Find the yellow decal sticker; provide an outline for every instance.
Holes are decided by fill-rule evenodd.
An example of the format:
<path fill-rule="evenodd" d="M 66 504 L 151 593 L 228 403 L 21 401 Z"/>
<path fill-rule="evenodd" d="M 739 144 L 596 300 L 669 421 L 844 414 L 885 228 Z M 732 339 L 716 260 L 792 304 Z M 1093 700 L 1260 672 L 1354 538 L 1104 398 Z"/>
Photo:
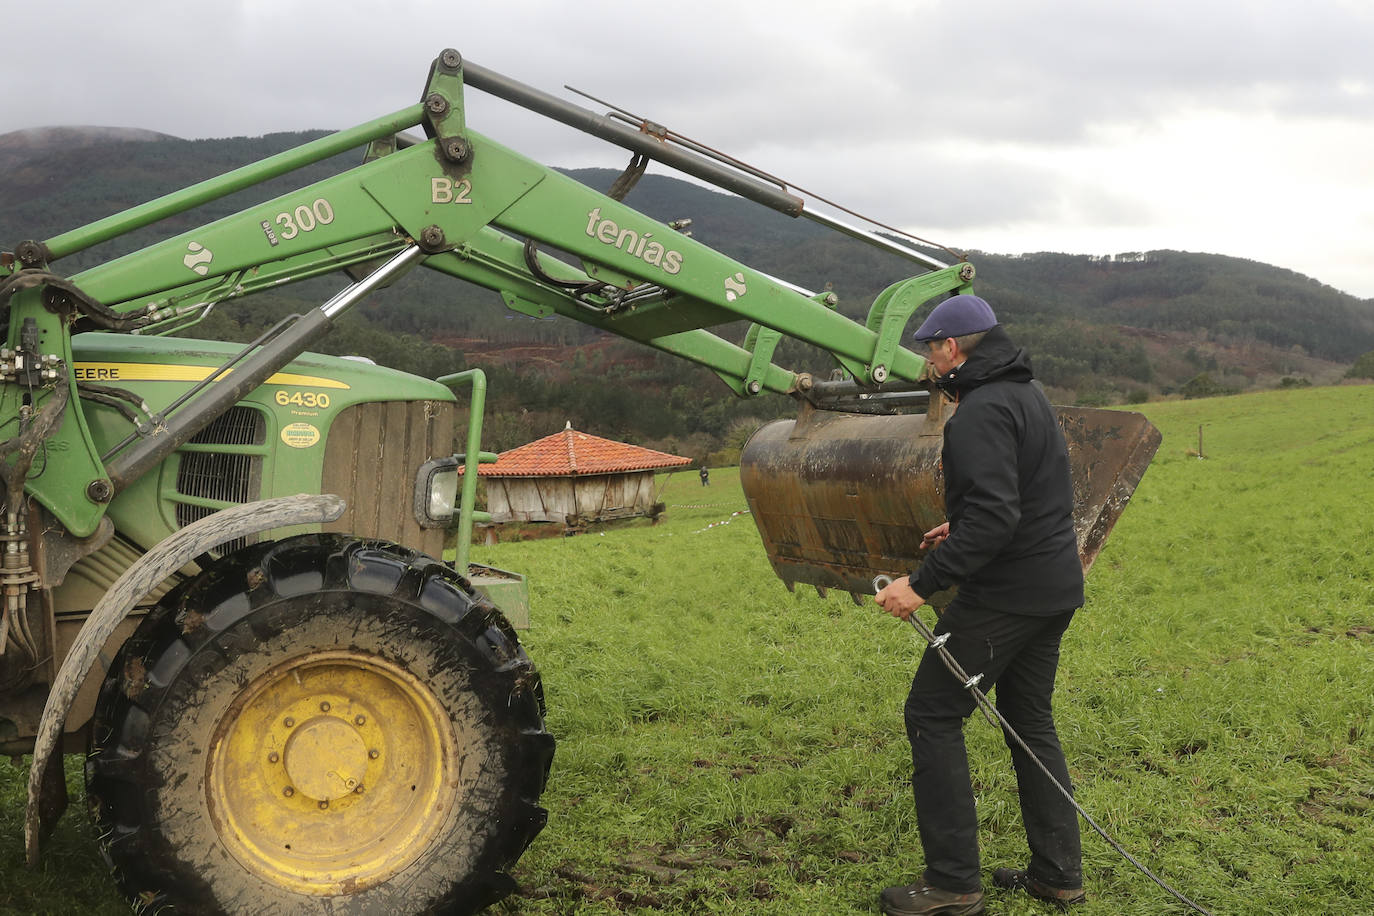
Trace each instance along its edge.
<path fill-rule="evenodd" d="M 212 368 L 188 365 L 104 362 L 78 362 L 74 365 L 76 381 L 173 381 L 200 382 L 216 371 Z M 288 373 L 276 373 L 266 380 L 265 384 L 302 386 L 310 388 L 348 390 L 350 386 L 343 382 L 331 379 Z"/>
<path fill-rule="evenodd" d="M 320 441 L 321 435 L 318 429 L 310 423 L 299 422 L 286 425 L 281 432 L 281 439 L 287 446 L 300 449 L 310 448 Z"/>
<path fill-rule="evenodd" d="M 281 406 L 298 406 L 310 409 L 323 408 L 329 408 L 331 401 L 330 396 L 324 392 L 302 391 L 288 392 L 284 390 L 278 390 L 274 396 L 275 402 Z"/>

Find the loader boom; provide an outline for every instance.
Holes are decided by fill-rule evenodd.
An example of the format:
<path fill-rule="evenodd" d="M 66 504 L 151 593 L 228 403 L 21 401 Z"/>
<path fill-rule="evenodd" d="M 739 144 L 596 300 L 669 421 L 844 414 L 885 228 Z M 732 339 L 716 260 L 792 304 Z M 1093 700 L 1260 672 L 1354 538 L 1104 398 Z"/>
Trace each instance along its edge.
<path fill-rule="evenodd" d="M 833 295 L 813 296 L 748 267 L 466 127 L 464 120 L 464 66 L 454 51 L 436 59 L 422 103 L 48 240 L 20 247 L 20 265 L 34 267 L 364 143 L 372 143 L 372 158 L 356 168 L 77 274 L 70 280 L 80 292 L 146 333 L 174 324 L 215 302 L 344 268 L 372 265 L 417 245 L 424 266 L 500 292 L 511 309 L 533 315 L 558 314 L 702 364 L 745 398 L 764 391 L 795 393 L 811 381 L 771 362 L 773 348 L 782 334 L 830 351 L 845 370 L 868 383 L 920 378 L 925 361 L 899 345 L 901 330 L 915 308 L 938 294 L 968 289 L 972 266 L 943 267 L 901 284 L 881 295 L 865 327 L 833 310 Z M 103 502 L 71 495 L 70 480 L 83 477 L 106 500 L 218 414 L 208 393 L 179 407 L 184 434 L 144 446 L 135 461 L 97 455 L 78 419 L 64 428 L 66 467 L 31 484 L 34 496 L 78 536 L 93 532 Z M 802 201 L 759 180 L 616 125 L 595 131 L 794 214 L 802 212 Z M 35 289 L 13 294 L 9 346 L 17 350 L 22 327 L 29 318 L 60 338 L 58 323 Z M 533 100 L 548 109 L 547 96 L 470 65 L 482 84 L 518 101 Z M 741 347 L 707 329 L 743 319 L 755 325 Z M 409 146 L 394 141 L 396 133 L 419 125 L 432 138 Z M 572 256 L 581 263 L 577 268 L 525 245 L 524 238 Z M 260 369 L 269 375 L 295 355 L 282 347 L 275 362 Z M 572 124 L 576 106 L 558 102 L 557 114 Z M 583 111 L 580 126 L 597 126 L 597 116 Z M 303 318 L 327 326 L 334 314 Z M 912 260 L 938 264 L 912 248 Z"/>

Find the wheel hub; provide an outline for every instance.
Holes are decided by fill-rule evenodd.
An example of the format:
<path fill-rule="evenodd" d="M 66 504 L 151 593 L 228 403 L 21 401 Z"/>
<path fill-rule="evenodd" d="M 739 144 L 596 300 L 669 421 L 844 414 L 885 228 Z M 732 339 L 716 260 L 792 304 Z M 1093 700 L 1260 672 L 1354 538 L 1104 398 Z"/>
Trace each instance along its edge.
<path fill-rule="evenodd" d="M 332 801 L 354 792 L 360 785 L 368 763 L 366 744 L 356 728 L 339 718 L 322 715 L 311 719 L 292 732 L 286 742 L 282 758 L 291 785 L 309 797 L 323 801 Z"/>
<path fill-rule="evenodd" d="M 457 733 L 447 714 L 429 688 L 408 671 L 377 656 L 347 650 L 308 654 L 285 662 L 256 679 L 238 697 L 219 721 L 207 763 L 206 793 L 211 819 L 226 847 L 249 870 L 274 883 L 317 896 L 354 893 L 384 882 L 410 865 L 442 830 L 461 798 Z"/>

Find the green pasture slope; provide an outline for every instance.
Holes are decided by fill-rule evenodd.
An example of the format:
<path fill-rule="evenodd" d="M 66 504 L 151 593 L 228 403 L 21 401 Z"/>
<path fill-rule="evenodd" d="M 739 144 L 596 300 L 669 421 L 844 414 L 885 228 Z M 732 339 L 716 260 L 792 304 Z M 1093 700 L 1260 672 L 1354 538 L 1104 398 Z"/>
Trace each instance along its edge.
<path fill-rule="evenodd" d="M 1165 436 L 1158 456 L 1089 578 L 1089 603 L 1067 635 L 1057 701 L 1062 734 L 1081 802 L 1133 854 L 1215 914 L 1374 913 L 1374 689 L 1374 510 L 1374 387 L 1343 386 L 1144 406 Z M 874 914 L 877 889 L 918 876 L 920 857 L 909 794 L 909 756 L 899 713 L 919 649 L 911 629 L 841 595 L 788 594 L 767 565 L 732 469 L 717 469 L 707 489 L 686 471 L 663 482 L 668 514 L 661 524 L 480 549 L 476 559 L 531 575 L 534 625 L 525 642 L 543 673 L 551 727 L 560 741 L 548 794 L 549 825 L 515 870 L 523 892 L 497 910 L 525 914 L 679 913 Z M 0 911 L 8 913 L 126 912 L 111 892 L 80 809 L 78 761 L 69 761 L 75 802 L 41 871 L 21 868 L 22 770 L 5 766 Z M 1023 863 L 1025 854 L 1010 767 L 1000 734 L 976 716 L 966 728 L 980 804 L 985 866 Z M 1187 912 L 1085 828 L 1087 915 Z M 1046 905 L 996 891 L 988 911 L 1008 916 L 1054 912 Z M 1195 457 L 1201 425 L 1204 458 Z"/>

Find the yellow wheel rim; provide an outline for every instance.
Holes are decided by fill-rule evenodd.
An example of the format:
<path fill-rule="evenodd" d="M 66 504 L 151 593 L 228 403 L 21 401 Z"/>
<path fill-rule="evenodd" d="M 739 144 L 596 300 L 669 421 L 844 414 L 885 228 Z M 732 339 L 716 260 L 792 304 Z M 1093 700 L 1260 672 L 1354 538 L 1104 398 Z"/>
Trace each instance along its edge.
<path fill-rule="evenodd" d="M 318 652 L 285 662 L 252 682 L 221 718 L 211 745 L 206 784 L 211 819 L 228 849 L 246 868 L 277 885 L 316 895 L 351 894 L 386 881 L 413 862 L 442 830 L 459 802 L 457 743 L 449 717 L 428 688 L 406 670 L 377 657 L 351 651 Z"/>

